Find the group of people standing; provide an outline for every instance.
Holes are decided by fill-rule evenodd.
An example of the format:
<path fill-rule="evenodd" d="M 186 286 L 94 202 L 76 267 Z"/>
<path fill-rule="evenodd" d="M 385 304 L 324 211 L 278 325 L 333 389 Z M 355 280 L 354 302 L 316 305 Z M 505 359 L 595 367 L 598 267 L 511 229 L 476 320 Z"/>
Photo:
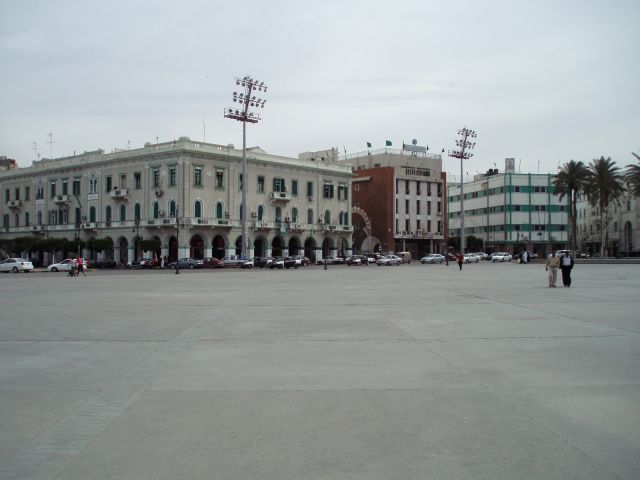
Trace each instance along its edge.
<path fill-rule="evenodd" d="M 545 267 L 546 271 L 548 271 L 549 288 L 556 288 L 557 274 L 559 267 L 562 274 L 563 287 L 571 287 L 571 271 L 574 265 L 574 260 L 570 253 L 567 249 L 560 257 L 553 253 L 548 257 Z"/>

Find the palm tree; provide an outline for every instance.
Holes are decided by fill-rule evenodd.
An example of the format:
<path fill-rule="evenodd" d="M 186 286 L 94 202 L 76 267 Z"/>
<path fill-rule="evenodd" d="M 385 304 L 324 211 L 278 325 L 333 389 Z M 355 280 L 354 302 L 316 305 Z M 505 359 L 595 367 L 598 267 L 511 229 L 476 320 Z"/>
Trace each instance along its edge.
<path fill-rule="evenodd" d="M 577 247 L 577 227 L 576 223 L 577 215 L 577 197 L 579 193 L 584 192 L 587 180 L 589 176 L 589 172 L 583 162 L 571 160 L 570 162 L 565 163 L 553 180 L 554 188 L 554 195 L 558 195 L 561 202 L 566 194 L 570 200 L 569 219 L 571 231 L 570 244 L 570 248 L 574 251 Z"/>
<path fill-rule="evenodd" d="M 640 164 L 630 164 L 625 167 L 627 171 L 625 175 L 625 179 L 628 184 L 629 192 L 632 195 L 636 197 L 640 197 Z M 640 162 L 640 156 L 633 152 L 632 153 Z"/>
<path fill-rule="evenodd" d="M 605 251 L 605 246 L 608 242 L 609 205 L 613 203 L 617 203 L 618 199 L 624 192 L 623 177 L 619 169 L 610 158 L 601 157 L 600 159 L 594 159 L 590 164 L 588 168 L 589 172 L 589 177 L 585 191 L 591 205 L 599 207 L 600 215 L 600 235 L 601 239 L 600 248 L 600 255 L 604 257 Z"/>

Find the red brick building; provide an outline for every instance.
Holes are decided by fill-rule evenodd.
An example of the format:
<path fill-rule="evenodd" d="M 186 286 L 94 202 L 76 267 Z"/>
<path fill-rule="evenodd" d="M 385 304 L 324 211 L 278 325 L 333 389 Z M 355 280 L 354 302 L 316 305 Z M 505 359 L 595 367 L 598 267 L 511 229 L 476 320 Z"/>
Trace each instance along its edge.
<path fill-rule="evenodd" d="M 446 251 L 447 238 L 446 213 L 446 175 L 442 170 L 442 161 L 440 155 L 418 155 L 398 150 L 385 149 L 352 156 L 346 160 L 354 168 L 354 177 L 352 181 L 352 200 L 353 252 L 391 252 L 410 251 L 415 259 L 429 253 L 441 253 Z"/>

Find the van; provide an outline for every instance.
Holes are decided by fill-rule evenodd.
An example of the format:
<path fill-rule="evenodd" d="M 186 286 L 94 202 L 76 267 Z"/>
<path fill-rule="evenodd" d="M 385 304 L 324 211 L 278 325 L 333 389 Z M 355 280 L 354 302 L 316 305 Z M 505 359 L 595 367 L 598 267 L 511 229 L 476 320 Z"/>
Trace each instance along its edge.
<path fill-rule="evenodd" d="M 412 259 L 412 256 L 410 252 L 398 252 L 396 255 L 401 258 L 403 264 L 404 263 L 410 264 Z"/>

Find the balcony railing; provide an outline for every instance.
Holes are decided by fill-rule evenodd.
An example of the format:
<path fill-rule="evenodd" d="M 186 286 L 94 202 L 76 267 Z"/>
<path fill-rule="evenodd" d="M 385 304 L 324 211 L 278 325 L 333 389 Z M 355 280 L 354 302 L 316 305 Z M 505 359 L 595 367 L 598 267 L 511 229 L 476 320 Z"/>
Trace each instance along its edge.
<path fill-rule="evenodd" d="M 253 226 L 255 229 L 266 230 L 272 229 L 276 227 L 274 222 L 264 221 L 255 221 L 254 223 L 253 221 Z"/>
<path fill-rule="evenodd" d="M 20 208 L 22 205 L 22 201 L 20 200 L 12 200 L 7 203 L 8 207 L 13 209 L 14 208 Z"/>
<path fill-rule="evenodd" d="M 124 188 L 119 188 L 121 189 L 115 189 L 110 192 L 110 197 L 113 199 L 123 199 L 127 198 L 128 194 L 128 189 Z"/>
<path fill-rule="evenodd" d="M 54 202 L 57 204 L 68 204 L 70 201 L 69 195 L 58 195 L 54 197 Z"/>
<path fill-rule="evenodd" d="M 290 201 L 291 199 L 291 193 L 287 192 L 275 191 L 271 193 L 271 199 L 274 201 Z"/>

